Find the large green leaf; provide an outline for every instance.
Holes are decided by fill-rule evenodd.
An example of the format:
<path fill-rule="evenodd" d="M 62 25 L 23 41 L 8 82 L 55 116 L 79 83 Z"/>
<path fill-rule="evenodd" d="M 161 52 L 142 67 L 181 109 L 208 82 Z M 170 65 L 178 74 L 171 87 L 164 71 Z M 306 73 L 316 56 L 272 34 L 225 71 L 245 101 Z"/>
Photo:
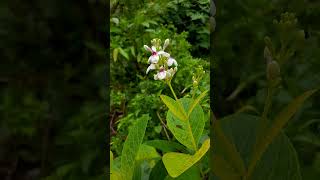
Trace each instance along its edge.
<path fill-rule="evenodd" d="M 221 121 L 217 121 L 214 125 L 213 133 L 215 137 L 215 144 L 217 149 L 218 147 L 217 151 L 224 152 L 220 155 L 216 155 L 212 161 L 213 170 L 214 170 L 216 174 L 225 179 L 236 179 L 240 177 L 241 175 L 245 173 L 246 169 L 240 154 L 237 150 L 235 144 L 231 141 L 224 135 L 223 131 L 220 126 Z"/>
<path fill-rule="evenodd" d="M 135 164 L 135 159 L 139 151 L 140 146 L 142 142 L 145 132 L 148 121 L 151 118 L 147 115 L 143 115 L 141 118 L 137 119 L 137 122 L 130 128 L 129 133 L 127 139 L 124 144 L 122 152 L 121 161 L 121 173 L 123 177 L 123 179 L 126 179 L 131 180 L 131 179 L 133 175 Z"/>
<path fill-rule="evenodd" d="M 144 144 L 142 144 L 139 149 L 138 153 L 136 157 L 136 161 L 146 160 L 150 160 L 154 159 L 161 158 L 161 157 L 154 147 Z"/>
<path fill-rule="evenodd" d="M 197 162 L 205 155 L 208 150 L 210 146 L 210 139 L 207 139 L 203 144 L 199 150 L 193 155 L 180 153 L 173 152 L 167 153 L 164 155 L 162 159 L 165 166 L 170 176 L 175 178 L 179 176 L 191 167 Z"/>
<path fill-rule="evenodd" d="M 272 122 L 271 127 L 264 130 L 264 136 L 261 136 L 261 138 L 257 140 L 255 148 L 253 152 L 251 161 L 248 170 L 250 174 L 252 170 L 253 170 L 257 162 L 269 145 L 274 139 L 274 138 L 278 136 L 282 129 L 286 124 L 292 117 L 303 104 L 305 100 L 315 93 L 318 89 L 314 90 L 311 90 L 304 93 L 298 97 L 294 99 L 291 103 L 278 114 Z"/>
<path fill-rule="evenodd" d="M 183 109 L 181 109 L 181 106 L 176 101 L 169 97 L 164 95 L 160 95 L 161 100 L 164 102 L 169 109 L 175 116 L 181 120 L 186 121 L 187 119 L 187 117 Z"/>
<path fill-rule="evenodd" d="M 286 135 L 282 132 L 280 132 L 279 136 L 277 136 L 267 149 L 258 163 L 252 174 L 251 179 L 254 180 L 279 180 L 277 179 L 286 180 L 301 180 L 299 164 L 296 153 L 289 140 Z M 248 166 L 249 162 L 252 152 L 252 148 L 255 142 L 256 138 L 255 136 L 258 124 L 261 119 L 260 117 L 239 113 L 224 118 L 219 120 L 220 122 L 221 128 L 224 134 L 235 146 L 237 150 L 240 154 L 243 160 L 246 167 Z M 218 146 L 220 145 L 215 143 L 215 148 L 212 148 L 213 154 L 212 161 L 218 160 L 218 162 L 221 157 L 225 158 L 225 152 L 223 148 Z M 216 176 L 223 175 L 221 172 L 217 172 L 213 171 Z M 227 178 L 224 177 L 219 177 L 219 180 Z M 217 139 L 215 135 L 212 138 Z"/>
<path fill-rule="evenodd" d="M 192 150 L 196 151 L 200 139 L 205 125 L 204 113 L 200 105 L 199 104 L 194 107 L 187 121 L 183 121 L 173 115 L 172 111 L 168 111 L 167 116 L 167 123 L 168 127 L 177 140 L 188 148 Z M 192 99 L 188 98 L 183 98 L 179 100 L 186 112 L 189 109 L 193 101 Z"/>

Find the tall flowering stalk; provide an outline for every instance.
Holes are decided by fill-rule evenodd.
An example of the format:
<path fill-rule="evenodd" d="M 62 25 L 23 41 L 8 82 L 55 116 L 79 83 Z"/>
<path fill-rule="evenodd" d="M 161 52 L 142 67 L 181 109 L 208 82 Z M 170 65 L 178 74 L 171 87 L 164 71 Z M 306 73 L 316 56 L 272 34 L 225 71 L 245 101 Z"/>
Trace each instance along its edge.
<path fill-rule="evenodd" d="M 157 38 L 151 41 L 152 46 L 150 47 L 144 44 L 144 48 L 151 53 L 151 55 L 148 60 L 149 66 L 146 71 L 147 75 L 151 70 L 155 70 L 157 72 L 153 75 L 155 80 L 160 80 L 166 82 L 170 88 L 176 100 L 178 100 L 177 96 L 175 94 L 171 85 L 171 81 L 177 70 L 178 63 L 177 62 L 173 57 L 171 57 L 169 53 L 165 52 L 165 50 L 168 46 L 171 40 L 167 39 L 166 39 L 162 47 L 161 44 L 161 40 Z"/>

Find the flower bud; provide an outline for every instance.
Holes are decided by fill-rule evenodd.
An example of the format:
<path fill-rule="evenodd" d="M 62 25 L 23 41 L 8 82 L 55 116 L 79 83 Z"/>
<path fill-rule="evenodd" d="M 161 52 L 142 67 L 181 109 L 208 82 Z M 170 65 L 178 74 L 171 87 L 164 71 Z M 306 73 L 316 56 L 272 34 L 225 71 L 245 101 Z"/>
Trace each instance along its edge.
<path fill-rule="evenodd" d="M 193 86 L 198 86 L 198 81 L 194 80 L 196 81 L 193 81 Z"/>
<path fill-rule="evenodd" d="M 272 56 L 270 51 L 268 47 L 266 46 L 264 50 L 264 58 L 266 59 L 267 63 L 273 62 L 272 61 Z"/>
<path fill-rule="evenodd" d="M 169 39 L 166 39 L 163 46 L 163 49 L 164 51 L 169 44 Z"/>
<path fill-rule="evenodd" d="M 280 76 L 280 68 L 277 62 L 276 61 L 272 61 L 268 63 L 267 66 L 267 76 L 268 80 L 271 80 L 272 81 L 276 79 Z"/>

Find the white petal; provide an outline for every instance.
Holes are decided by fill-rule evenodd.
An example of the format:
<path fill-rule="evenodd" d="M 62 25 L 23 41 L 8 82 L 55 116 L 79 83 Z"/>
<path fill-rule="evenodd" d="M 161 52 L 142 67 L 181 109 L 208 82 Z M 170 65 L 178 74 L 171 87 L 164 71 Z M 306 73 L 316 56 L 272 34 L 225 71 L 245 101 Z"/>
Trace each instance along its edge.
<path fill-rule="evenodd" d="M 159 80 L 160 79 L 161 80 L 165 78 L 166 76 L 166 71 L 162 71 L 157 74 Z"/>
<path fill-rule="evenodd" d="M 158 55 L 162 55 L 168 57 L 170 57 L 170 54 L 163 51 L 159 51 L 158 54 Z"/>
<path fill-rule="evenodd" d="M 151 52 L 152 54 L 152 49 L 146 45 L 144 45 L 144 47 L 146 50 Z"/>
<path fill-rule="evenodd" d="M 152 51 L 157 52 L 156 49 L 156 47 L 154 46 L 152 46 Z"/>
<path fill-rule="evenodd" d="M 158 80 L 158 77 L 156 73 L 154 76 L 154 80 Z"/>
<path fill-rule="evenodd" d="M 159 57 L 158 55 L 152 55 L 151 57 L 150 55 L 148 62 L 151 63 L 158 63 Z"/>
<path fill-rule="evenodd" d="M 163 46 L 163 49 L 164 51 L 169 44 L 169 39 L 166 39 Z"/>
<path fill-rule="evenodd" d="M 155 67 L 156 69 L 155 64 L 152 64 L 147 68 L 146 73 L 147 75 L 149 71 L 155 69 Z"/>
<path fill-rule="evenodd" d="M 174 58 L 173 61 L 173 62 L 175 66 L 178 66 L 177 62 Z"/>
<path fill-rule="evenodd" d="M 173 62 L 174 59 L 170 57 L 167 62 L 168 66 L 170 66 L 174 63 Z"/>

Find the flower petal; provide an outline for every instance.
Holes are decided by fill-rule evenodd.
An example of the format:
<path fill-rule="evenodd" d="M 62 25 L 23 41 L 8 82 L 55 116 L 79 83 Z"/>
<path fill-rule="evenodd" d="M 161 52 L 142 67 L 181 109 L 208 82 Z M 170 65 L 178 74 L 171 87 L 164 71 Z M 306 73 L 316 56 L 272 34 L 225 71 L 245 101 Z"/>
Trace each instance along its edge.
<path fill-rule="evenodd" d="M 155 67 L 156 69 L 155 64 L 152 64 L 147 68 L 146 73 L 147 75 L 149 71 L 155 69 Z"/>
<path fill-rule="evenodd" d="M 152 55 L 151 57 L 150 55 L 148 62 L 151 63 L 158 63 L 159 57 L 158 55 Z"/>
<path fill-rule="evenodd" d="M 149 46 L 145 45 L 144 46 L 144 47 L 146 50 L 151 52 L 152 54 L 152 50 Z"/>
<path fill-rule="evenodd" d="M 170 57 L 167 62 L 168 66 L 170 66 L 174 63 L 173 62 L 174 59 Z"/>
<path fill-rule="evenodd" d="M 156 49 L 156 47 L 154 46 L 152 46 L 152 50 L 153 52 L 157 52 Z"/>
<path fill-rule="evenodd" d="M 166 57 L 170 57 L 170 54 L 163 51 L 159 51 L 158 53 L 157 51 L 158 55 L 162 55 Z"/>
<path fill-rule="evenodd" d="M 163 46 L 163 49 L 164 51 L 169 44 L 169 39 L 166 39 Z"/>
<path fill-rule="evenodd" d="M 166 78 L 166 71 L 162 71 L 157 74 L 159 80 L 160 79 L 161 80 Z"/>
<path fill-rule="evenodd" d="M 177 62 L 174 58 L 173 60 L 173 64 L 176 66 L 178 66 Z"/>

